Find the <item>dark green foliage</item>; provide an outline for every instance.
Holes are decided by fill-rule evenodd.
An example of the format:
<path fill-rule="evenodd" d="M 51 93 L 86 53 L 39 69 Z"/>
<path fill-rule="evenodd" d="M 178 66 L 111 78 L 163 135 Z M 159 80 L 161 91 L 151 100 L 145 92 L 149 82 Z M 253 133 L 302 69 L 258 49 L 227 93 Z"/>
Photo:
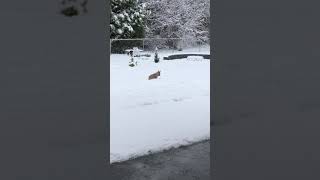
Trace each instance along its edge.
<path fill-rule="evenodd" d="M 145 20 L 145 16 L 147 12 L 147 11 L 144 10 L 144 6 L 136 0 L 112 0 L 111 3 L 111 16 L 110 23 L 111 35 L 111 39 L 118 39 L 123 38 L 121 39 L 134 38 L 140 38 L 144 37 Z"/>
<path fill-rule="evenodd" d="M 144 5 L 140 3 L 136 0 L 111 0 L 111 8 L 112 12 L 111 13 L 110 28 L 111 34 L 110 39 L 123 39 L 142 38 L 144 37 L 145 27 L 145 18 L 147 11 L 144 10 Z M 116 41 L 112 41 L 111 48 L 111 53 L 124 53 L 125 49 L 130 49 L 136 47 L 142 48 L 144 42 L 140 41 L 118 41 L 114 40 Z"/>

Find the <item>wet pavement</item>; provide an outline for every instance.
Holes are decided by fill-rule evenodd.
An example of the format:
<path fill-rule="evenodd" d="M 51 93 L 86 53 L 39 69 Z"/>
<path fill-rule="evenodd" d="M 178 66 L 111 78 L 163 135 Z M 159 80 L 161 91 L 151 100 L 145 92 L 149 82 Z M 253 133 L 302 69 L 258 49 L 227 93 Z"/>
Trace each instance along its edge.
<path fill-rule="evenodd" d="M 112 179 L 121 180 L 210 180 L 210 141 L 205 141 L 198 143 L 192 145 L 170 150 L 160 153 L 142 157 L 124 162 L 119 163 L 115 163 L 111 165 Z"/>

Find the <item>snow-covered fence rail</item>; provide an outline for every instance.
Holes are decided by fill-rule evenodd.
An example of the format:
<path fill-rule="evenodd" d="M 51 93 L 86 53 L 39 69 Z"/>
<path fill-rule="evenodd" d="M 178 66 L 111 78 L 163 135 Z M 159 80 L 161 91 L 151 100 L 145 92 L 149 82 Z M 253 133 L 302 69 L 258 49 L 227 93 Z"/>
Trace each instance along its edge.
<path fill-rule="evenodd" d="M 192 49 L 192 50 L 197 52 L 201 52 L 205 49 L 208 49 L 210 43 L 210 39 L 201 39 L 201 40 L 194 38 L 132 38 L 130 39 L 110 39 L 110 48 L 111 48 L 110 52 L 113 53 L 124 53 L 125 49 L 136 47 L 145 51 L 153 51 L 156 47 L 160 50 L 164 50 L 181 51 L 185 49 Z"/>

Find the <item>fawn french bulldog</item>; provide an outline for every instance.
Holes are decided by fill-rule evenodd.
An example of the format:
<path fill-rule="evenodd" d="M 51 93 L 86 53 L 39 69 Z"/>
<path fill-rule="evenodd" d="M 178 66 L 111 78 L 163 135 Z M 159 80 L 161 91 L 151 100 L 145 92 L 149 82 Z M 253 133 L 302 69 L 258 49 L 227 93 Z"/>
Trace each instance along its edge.
<path fill-rule="evenodd" d="M 157 79 L 158 77 L 159 75 L 160 77 L 160 71 L 158 70 L 157 72 L 150 75 L 148 79 L 149 80 L 153 79 Z"/>

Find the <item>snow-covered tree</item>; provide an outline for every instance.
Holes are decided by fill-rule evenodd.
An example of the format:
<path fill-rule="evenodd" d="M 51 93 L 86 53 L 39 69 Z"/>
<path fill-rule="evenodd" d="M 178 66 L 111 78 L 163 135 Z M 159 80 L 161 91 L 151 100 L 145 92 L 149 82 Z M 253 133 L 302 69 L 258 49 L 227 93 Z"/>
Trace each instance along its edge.
<path fill-rule="evenodd" d="M 147 16 L 147 21 L 146 36 L 151 37 L 174 38 L 194 38 L 200 41 L 204 41 L 209 38 L 210 6 L 210 0 L 196 0 L 198 1 L 190 0 L 155 0 L 151 1 L 146 1 L 147 7 L 152 13 Z"/>
<path fill-rule="evenodd" d="M 210 0 L 196 0 L 198 1 L 190 0 L 111 0 L 111 8 L 112 8 L 110 29 L 111 28 L 111 39 L 122 38 L 140 38 L 147 37 L 154 38 L 158 37 L 165 38 L 183 38 L 192 39 L 198 42 L 208 42 L 209 35 L 210 9 Z M 179 43 L 185 43 L 174 40 L 161 40 L 157 41 L 154 40 L 150 41 L 144 41 L 144 47 L 152 49 L 155 47 L 164 48 L 162 47 L 179 48 Z M 117 41 L 112 44 L 112 50 L 119 52 L 123 50 L 126 47 L 142 46 L 142 42 L 134 41 L 127 41 L 123 42 Z M 190 44 L 190 40 L 185 42 Z"/>
<path fill-rule="evenodd" d="M 111 0 L 111 17 L 110 24 L 111 34 L 111 38 L 126 38 L 143 37 L 144 35 L 144 23 L 147 13 L 145 9 L 145 4 L 140 2 L 138 1 L 140 0 Z"/>

